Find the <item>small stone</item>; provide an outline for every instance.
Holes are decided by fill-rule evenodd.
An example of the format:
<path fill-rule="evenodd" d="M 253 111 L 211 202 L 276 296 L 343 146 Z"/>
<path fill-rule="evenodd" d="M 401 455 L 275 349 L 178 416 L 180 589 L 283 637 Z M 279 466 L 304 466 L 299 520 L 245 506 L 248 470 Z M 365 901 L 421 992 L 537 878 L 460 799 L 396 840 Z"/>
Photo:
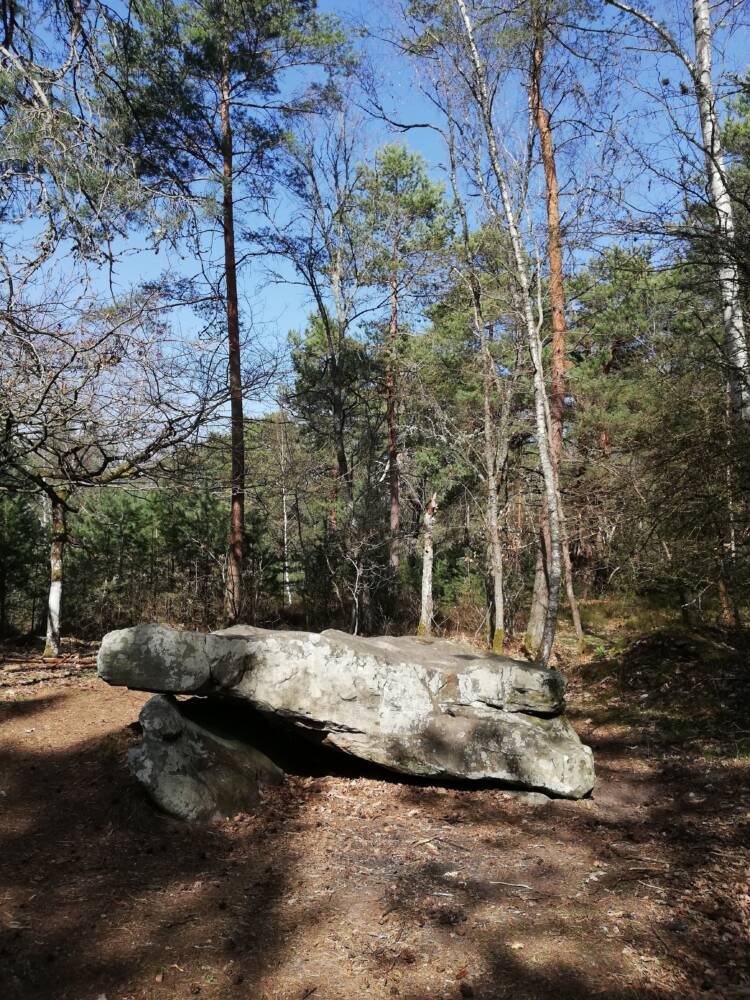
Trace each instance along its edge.
<path fill-rule="evenodd" d="M 552 801 L 549 796 L 543 793 L 534 791 L 513 791 L 508 793 L 509 796 L 530 806 L 540 807 L 548 805 Z"/>

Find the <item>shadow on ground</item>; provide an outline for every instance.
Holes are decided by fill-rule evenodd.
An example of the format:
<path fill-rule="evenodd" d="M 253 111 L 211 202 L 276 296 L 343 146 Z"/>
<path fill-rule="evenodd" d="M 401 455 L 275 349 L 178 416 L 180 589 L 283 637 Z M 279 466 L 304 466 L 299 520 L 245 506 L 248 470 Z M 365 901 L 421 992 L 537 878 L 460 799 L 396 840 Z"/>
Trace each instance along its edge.
<path fill-rule="evenodd" d="M 85 690 L 46 688 L 0 704 L 2 819 L 0 829 L 1 996 L 16 1000 L 82 1000 L 203 996 L 218 1000 L 347 1000 L 351 998 L 568 1000 L 750 996 L 748 850 L 750 842 L 750 773 L 736 746 L 747 708 L 732 697 L 740 654 L 736 645 L 725 666 L 700 666 L 705 647 L 638 647 L 617 660 L 587 665 L 572 677 L 572 716 L 597 756 L 599 783 L 592 800 L 536 802 L 492 788 L 471 790 L 407 783 L 323 751 L 286 763 L 293 776 L 266 795 L 257 815 L 191 828 L 153 812 L 124 767 L 125 751 L 137 741 L 137 728 L 114 721 L 106 735 L 82 739 L 65 736 L 65 725 L 106 714 L 116 695 L 94 682 Z M 668 714 L 688 712 L 693 705 L 693 729 L 660 729 Z M 54 748 L 39 746 L 26 733 L 45 723 L 57 736 Z M 690 695 L 675 708 L 672 684 Z"/>
<path fill-rule="evenodd" d="M 135 726 L 103 738 L 84 741 L 59 752 L 25 750 L 15 742 L 0 752 L 3 815 L 0 842 L 3 925 L 0 937 L 0 980 L 3 998 L 78 998 L 129 995 L 142 995 L 144 972 L 152 986 L 163 971 L 204 948 L 223 955 L 229 983 L 243 980 L 241 969 L 247 961 L 256 974 L 280 959 L 284 942 L 277 937 L 274 913 L 278 899 L 288 892 L 287 871 L 297 860 L 283 844 L 270 846 L 268 834 L 260 829 L 244 839 L 242 857 L 237 856 L 237 840 L 226 826 L 188 827 L 159 814 L 150 807 L 124 767 L 124 754 L 135 738 Z M 33 719 L 64 702 L 66 695 L 53 694 L 0 704 L 3 730 L 11 718 Z M 314 904 L 304 908 L 304 919 L 314 921 L 319 915 Z M 305 808 L 305 789 L 286 805 Z M 201 992 L 200 983 L 182 983 L 186 995 Z"/>

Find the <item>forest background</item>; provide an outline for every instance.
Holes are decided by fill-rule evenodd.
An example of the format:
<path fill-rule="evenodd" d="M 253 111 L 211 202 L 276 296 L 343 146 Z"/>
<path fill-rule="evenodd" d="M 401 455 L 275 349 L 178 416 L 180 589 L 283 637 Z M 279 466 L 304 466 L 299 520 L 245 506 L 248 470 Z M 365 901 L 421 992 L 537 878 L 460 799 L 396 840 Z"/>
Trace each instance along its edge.
<path fill-rule="evenodd" d="M 0 491 L 0 636 L 46 633 L 48 653 L 59 652 L 61 632 L 89 638 L 139 621 L 162 620 L 200 629 L 238 620 L 273 627 L 340 628 L 366 633 L 439 632 L 472 636 L 500 650 L 511 640 L 544 662 L 551 656 L 559 608 L 584 643 L 602 613 L 625 607 L 738 626 L 748 601 L 749 394 L 747 342 L 750 140 L 746 4 L 675 0 L 648 8 L 591 0 L 543 0 L 513 5 L 445 0 L 373 8 L 306 0 L 2 4 L 2 125 Z"/>

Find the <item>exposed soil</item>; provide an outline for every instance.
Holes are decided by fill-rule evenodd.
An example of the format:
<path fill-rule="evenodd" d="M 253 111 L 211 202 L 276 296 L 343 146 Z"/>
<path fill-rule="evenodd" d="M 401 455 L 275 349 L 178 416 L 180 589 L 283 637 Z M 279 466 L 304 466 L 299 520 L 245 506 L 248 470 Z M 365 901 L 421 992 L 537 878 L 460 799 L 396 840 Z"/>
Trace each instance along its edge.
<path fill-rule="evenodd" d="M 297 1000 L 508 998 L 750 997 L 750 762 L 742 755 L 749 735 L 746 642 L 713 635 L 636 644 L 617 657 L 571 670 L 570 715 L 596 755 L 599 782 L 593 799 L 576 803 L 521 796 L 498 789 L 457 790 L 324 772 L 312 763 L 267 795 L 258 814 L 193 828 L 161 816 L 151 808 L 125 767 L 125 751 L 139 740 L 134 720 L 147 696 L 105 686 L 86 662 L 46 667 L 17 657 L 0 670 L 0 995 L 7 1000 L 113 1000 L 186 997 Z"/>

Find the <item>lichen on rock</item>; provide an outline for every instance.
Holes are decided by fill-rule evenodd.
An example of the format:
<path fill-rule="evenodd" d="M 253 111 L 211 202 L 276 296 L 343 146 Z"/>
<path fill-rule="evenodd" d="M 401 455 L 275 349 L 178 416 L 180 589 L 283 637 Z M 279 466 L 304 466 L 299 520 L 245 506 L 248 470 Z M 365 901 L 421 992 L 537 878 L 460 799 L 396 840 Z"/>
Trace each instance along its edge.
<path fill-rule="evenodd" d="M 321 633 L 277 631 L 238 626 L 208 636 L 150 624 L 105 635 L 99 656 L 99 675 L 111 684 L 175 694 L 180 692 L 243 701 L 280 722 L 291 736 L 295 733 L 403 774 L 473 780 L 488 779 L 564 797 L 579 798 L 589 793 L 594 785 L 593 757 L 564 716 L 564 681 L 556 671 L 445 640 L 423 641 L 416 637 L 359 637 L 332 630 Z"/>

